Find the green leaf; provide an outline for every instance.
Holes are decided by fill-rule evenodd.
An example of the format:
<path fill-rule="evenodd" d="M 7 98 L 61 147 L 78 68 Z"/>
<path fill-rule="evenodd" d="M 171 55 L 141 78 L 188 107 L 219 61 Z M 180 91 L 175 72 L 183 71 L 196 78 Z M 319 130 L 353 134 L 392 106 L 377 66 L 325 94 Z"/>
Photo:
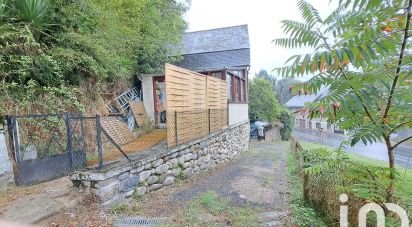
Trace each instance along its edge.
<path fill-rule="evenodd" d="M 346 47 L 347 48 L 344 48 L 346 54 L 352 64 L 356 65 L 355 59 L 352 51 L 350 48 Z"/>

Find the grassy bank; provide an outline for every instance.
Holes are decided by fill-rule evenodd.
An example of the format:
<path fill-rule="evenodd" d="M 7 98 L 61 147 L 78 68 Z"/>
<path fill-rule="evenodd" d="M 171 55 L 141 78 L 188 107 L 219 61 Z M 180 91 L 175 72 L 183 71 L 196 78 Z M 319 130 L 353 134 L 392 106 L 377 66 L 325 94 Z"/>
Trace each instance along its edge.
<path fill-rule="evenodd" d="M 383 161 L 378 161 L 361 156 L 344 152 L 336 152 L 336 148 L 331 147 L 316 143 L 303 142 L 299 143 L 294 140 L 291 143 L 291 151 L 289 155 L 289 172 L 293 191 L 291 191 L 293 200 L 291 209 L 295 223 L 301 226 L 311 226 L 317 219 L 319 215 L 328 226 L 339 226 L 339 210 L 341 204 L 338 199 L 340 194 L 344 193 L 348 195 L 350 199 L 348 218 L 350 225 L 356 226 L 358 222 L 358 216 L 359 210 L 364 204 L 372 201 L 379 204 L 386 202 L 386 189 L 388 185 L 388 172 L 387 163 Z M 412 177 L 412 171 L 401 167 L 397 167 L 398 179 L 396 186 L 396 203 L 412 212 L 412 189 L 411 185 Z M 386 216 L 386 226 L 400 226 L 400 221 L 395 214 L 390 214 Z M 369 224 L 376 223 L 376 216 L 371 214 L 367 216 Z M 315 226 L 323 226 L 316 222 Z"/>
<path fill-rule="evenodd" d="M 303 196 L 303 184 L 298 173 L 297 162 L 292 152 L 288 152 L 288 173 L 290 193 L 291 202 L 290 200 L 291 217 L 293 224 L 300 226 L 318 226 L 320 227 L 327 226 L 322 219 L 311 206 L 304 201 Z"/>
<path fill-rule="evenodd" d="M 398 175 L 398 181 L 396 186 L 397 192 L 403 201 L 407 204 L 412 204 L 412 169 L 408 169 L 397 166 Z M 367 166 L 386 167 L 388 166 L 388 162 L 377 160 L 372 159 L 362 156 L 356 154 L 348 153 L 348 155 L 351 160 L 359 162 Z M 300 142 L 304 149 L 311 149 L 322 148 L 330 150 L 334 150 L 335 148 L 328 146 L 316 143 L 308 142 Z"/>

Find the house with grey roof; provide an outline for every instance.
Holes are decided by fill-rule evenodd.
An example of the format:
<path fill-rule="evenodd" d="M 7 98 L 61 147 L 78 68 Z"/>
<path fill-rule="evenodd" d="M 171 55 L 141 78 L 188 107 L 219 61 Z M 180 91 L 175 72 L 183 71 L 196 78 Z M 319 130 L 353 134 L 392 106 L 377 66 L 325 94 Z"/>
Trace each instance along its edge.
<path fill-rule="evenodd" d="M 326 118 L 317 118 L 309 119 L 308 113 L 306 112 L 305 107 L 306 104 L 315 102 L 319 100 L 327 95 L 329 91 L 328 87 L 321 86 L 319 90 L 315 93 L 309 94 L 304 92 L 300 94 L 293 96 L 289 101 L 285 103 L 285 107 L 295 114 L 295 127 L 297 131 L 302 130 L 313 130 L 325 132 L 336 133 L 342 133 L 344 132 L 339 130 L 338 126 L 328 123 Z"/>
<path fill-rule="evenodd" d="M 311 103 L 317 101 L 326 96 L 328 92 L 328 88 L 324 86 L 322 86 L 316 93 L 306 94 L 305 93 L 296 95 L 292 97 L 289 101 L 285 103 L 285 107 L 286 107 L 291 110 L 296 110 L 294 111 L 304 108 L 306 103 Z"/>
<path fill-rule="evenodd" d="M 182 42 L 182 60 L 173 63 L 174 65 L 200 73 L 204 75 L 214 77 L 226 81 L 228 90 L 228 113 L 229 125 L 233 125 L 249 119 L 248 112 L 248 76 L 250 65 L 250 47 L 248 29 L 248 25 L 239 25 L 235 26 L 198 31 L 188 32 L 183 35 Z M 143 97 L 147 114 L 153 118 L 157 125 L 164 123 L 161 116 L 162 114 L 154 104 L 156 101 L 156 92 L 164 88 L 165 78 L 163 74 L 151 74 L 142 76 Z"/>

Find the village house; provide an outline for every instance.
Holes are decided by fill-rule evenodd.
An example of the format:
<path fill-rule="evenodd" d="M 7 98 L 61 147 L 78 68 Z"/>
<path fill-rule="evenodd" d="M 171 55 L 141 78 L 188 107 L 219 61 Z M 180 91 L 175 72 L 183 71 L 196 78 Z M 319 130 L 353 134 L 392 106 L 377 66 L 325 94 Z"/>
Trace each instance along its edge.
<path fill-rule="evenodd" d="M 313 103 L 326 96 L 328 92 L 328 88 L 323 86 L 315 93 L 301 92 L 293 96 L 289 101 L 285 103 L 285 107 L 287 107 L 291 112 L 295 113 L 295 128 L 299 130 L 299 129 L 304 130 L 313 130 L 317 131 L 322 130 L 322 132 L 337 133 L 345 133 L 341 131 L 337 125 L 328 123 L 326 118 L 316 118 L 310 119 L 307 112 L 305 110 L 305 103 Z"/>
<path fill-rule="evenodd" d="M 177 66 L 211 77 L 217 78 L 227 82 L 228 116 L 229 125 L 233 125 L 248 120 L 248 75 L 250 64 L 250 49 L 248 31 L 247 25 L 236 26 L 213 29 L 200 31 L 188 32 L 184 34 L 182 43 L 183 49 L 182 53 L 183 59 L 179 62 L 173 63 Z M 144 105 L 148 115 L 155 123 L 156 127 L 164 127 L 166 122 L 166 111 L 164 103 L 165 85 L 165 78 L 164 74 L 141 75 Z"/>

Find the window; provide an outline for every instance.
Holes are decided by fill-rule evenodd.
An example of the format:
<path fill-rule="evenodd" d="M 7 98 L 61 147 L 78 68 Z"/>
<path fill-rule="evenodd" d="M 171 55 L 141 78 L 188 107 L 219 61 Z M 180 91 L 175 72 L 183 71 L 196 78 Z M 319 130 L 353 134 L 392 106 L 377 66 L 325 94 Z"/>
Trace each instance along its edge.
<path fill-rule="evenodd" d="M 246 102 L 247 98 L 247 87 L 245 75 L 245 70 L 236 70 L 232 71 L 228 71 L 226 77 L 226 79 L 228 83 L 228 90 L 229 88 L 228 95 L 228 99 L 232 101 L 233 102 Z"/>
<path fill-rule="evenodd" d="M 316 126 L 314 126 L 318 129 L 322 128 L 321 127 L 321 123 L 316 123 Z"/>
<path fill-rule="evenodd" d="M 237 101 L 239 91 L 238 88 L 238 79 L 237 77 L 233 77 L 232 79 L 233 81 L 233 85 L 234 93 L 232 99 L 232 100 Z"/>
<path fill-rule="evenodd" d="M 328 122 L 327 127 L 328 130 L 331 129 L 331 123 L 330 125 Z"/>

